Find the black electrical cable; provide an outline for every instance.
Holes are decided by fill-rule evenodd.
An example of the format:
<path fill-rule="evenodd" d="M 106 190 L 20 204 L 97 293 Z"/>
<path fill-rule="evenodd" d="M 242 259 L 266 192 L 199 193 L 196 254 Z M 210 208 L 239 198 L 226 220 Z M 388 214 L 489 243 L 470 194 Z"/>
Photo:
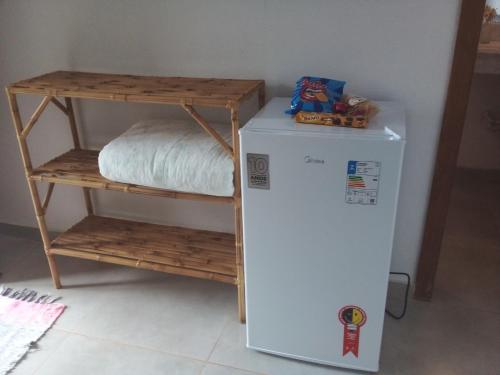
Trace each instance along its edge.
<path fill-rule="evenodd" d="M 400 315 L 397 315 L 393 313 L 387 309 L 384 311 L 392 318 L 398 320 L 402 319 L 405 316 L 407 308 L 408 301 L 408 297 L 411 281 L 410 276 L 408 273 L 398 272 L 390 272 L 390 275 L 397 275 L 404 276 L 407 278 L 407 282 L 405 290 L 405 295 L 403 309 Z"/>

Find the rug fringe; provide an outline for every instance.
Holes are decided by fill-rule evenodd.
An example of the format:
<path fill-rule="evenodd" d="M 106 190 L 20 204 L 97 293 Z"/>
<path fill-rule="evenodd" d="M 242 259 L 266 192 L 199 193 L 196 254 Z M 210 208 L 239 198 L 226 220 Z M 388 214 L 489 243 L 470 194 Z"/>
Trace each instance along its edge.
<path fill-rule="evenodd" d="M 37 291 L 25 288 L 21 290 L 17 290 L 1 285 L 0 288 L 0 296 L 28 302 L 43 304 L 50 304 L 57 301 L 62 297 L 52 296 L 49 294 L 44 294 L 40 295 Z"/>

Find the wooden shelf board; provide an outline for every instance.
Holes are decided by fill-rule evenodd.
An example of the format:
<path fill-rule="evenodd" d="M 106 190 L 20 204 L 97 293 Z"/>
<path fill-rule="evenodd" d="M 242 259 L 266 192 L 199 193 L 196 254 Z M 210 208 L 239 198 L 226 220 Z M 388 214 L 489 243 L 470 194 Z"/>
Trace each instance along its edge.
<path fill-rule="evenodd" d="M 99 151 L 96 150 L 72 149 L 33 170 L 30 176 L 31 180 L 80 186 L 84 187 L 110 190 L 165 197 L 180 199 L 184 199 L 210 201 L 222 203 L 233 203 L 233 197 L 225 197 L 160 189 L 137 185 L 117 182 L 109 180 L 100 175 L 98 165 L 98 159 Z"/>
<path fill-rule="evenodd" d="M 235 236 L 231 234 L 144 223 L 90 215 L 64 233 L 58 236 L 50 245 L 49 254 L 68 256 L 148 269 L 236 284 L 236 261 Z"/>
<path fill-rule="evenodd" d="M 265 84 L 263 80 L 221 79 L 209 78 L 165 77 L 126 75 L 62 71 L 57 71 L 14 83 L 8 86 L 9 91 L 13 93 L 26 93 L 67 97 L 121 101 L 172 104 L 185 104 L 215 106 L 225 106 L 242 101 Z"/>

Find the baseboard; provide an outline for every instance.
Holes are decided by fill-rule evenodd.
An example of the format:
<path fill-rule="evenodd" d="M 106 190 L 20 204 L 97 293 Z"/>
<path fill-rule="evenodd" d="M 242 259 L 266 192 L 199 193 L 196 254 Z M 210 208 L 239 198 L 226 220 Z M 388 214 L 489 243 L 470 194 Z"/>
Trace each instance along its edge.
<path fill-rule="evenodd" d="M 8 236 L 15 237 L 37 241 L 41 241 L 41 236 L 38 228 L 16 225 L 4 223 L 0 223 L 0 235 L 4 235 Z M 58 232 L 49 232 L 50 238 L 57 236 Z"/>

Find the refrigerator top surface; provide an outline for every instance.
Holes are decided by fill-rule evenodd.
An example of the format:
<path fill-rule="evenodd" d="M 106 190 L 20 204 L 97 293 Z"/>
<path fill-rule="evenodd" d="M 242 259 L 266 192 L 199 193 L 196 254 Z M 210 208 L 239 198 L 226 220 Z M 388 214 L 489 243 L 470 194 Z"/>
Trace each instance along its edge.
<path fill-rule="evenodd" d="M 328 137 L 365 139 L 395 141 L 400 141 L 405 139 L 405 113 L 403 107 L 399 104 L 395 102 L 376 102 L 380 110 L 378 114 L 371 120 L 366 129 L 360 129 L 330 126 L 326 126 L 296 123 L 292 116 L 285 114 L 285 110 L 289 109 L 291 98 L 276 97 L 269 101 L 264 108 L 253 117 L 239 132 L 252 132 L 275 133 L 298 136 L 302 135 Z"/>

